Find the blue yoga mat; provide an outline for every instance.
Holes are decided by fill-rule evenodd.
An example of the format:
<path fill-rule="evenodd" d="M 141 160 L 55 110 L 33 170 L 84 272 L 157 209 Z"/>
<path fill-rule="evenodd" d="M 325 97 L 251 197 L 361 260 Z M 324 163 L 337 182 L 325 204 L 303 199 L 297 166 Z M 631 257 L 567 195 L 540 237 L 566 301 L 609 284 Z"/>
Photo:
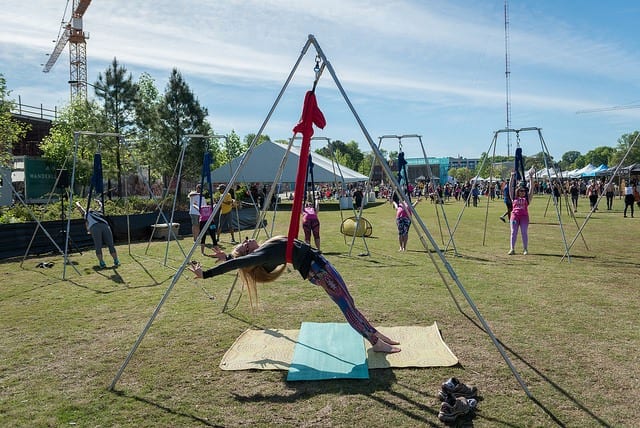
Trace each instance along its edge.
<path fill-rule="evenodd" d="M 368 379 L 369 375 L 366 354 L 363 337 L 354 330 L 346 323 L 318 323 L 304 322 L 301 326 L 297 342 L 295 346 L 293 358 L 288 371 L 287 381 L 318 380 L 347 378 Z"/>

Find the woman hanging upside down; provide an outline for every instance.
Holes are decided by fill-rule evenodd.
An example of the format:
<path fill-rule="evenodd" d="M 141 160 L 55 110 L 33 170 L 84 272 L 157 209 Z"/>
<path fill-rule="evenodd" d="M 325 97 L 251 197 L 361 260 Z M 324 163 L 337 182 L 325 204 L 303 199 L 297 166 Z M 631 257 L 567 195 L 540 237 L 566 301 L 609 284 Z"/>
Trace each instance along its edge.
<path fill-rule="evenodd" d="M 322 287 L 343 313 L 348 323 L 373 345 L 373 350 L 377 352 L 392 353 L 399 352 L 400 348 L 396 347 L 399 343 L 378 332 L 357 309 L 353 299 L 340 275 L 330 263 L 324 258 L 320 252 L 304 242 L 296 239 L 293 244 L 293 267 L 302 275 L 303 279 L 308 279 L 311 283 Z M 214 249 L 216 257 L 223 263 L 211 269 L 203 271 L 201 265 L 195 261 L 189 268 L 198 278 L 208 278 L 226 273 L 233 270 L 238 269 L 243 282 L 247 287 L 252 307 L 257 300 L 256 282 L 271 282 L 276 280 L 286 268 L 286 257 L 287 237 L 277 236 L 265 241 L 261 246 L 254 239 L 247 239 L 241 244 L 235 247 L 231 254 L 227 255 L 219 249 Z"/>

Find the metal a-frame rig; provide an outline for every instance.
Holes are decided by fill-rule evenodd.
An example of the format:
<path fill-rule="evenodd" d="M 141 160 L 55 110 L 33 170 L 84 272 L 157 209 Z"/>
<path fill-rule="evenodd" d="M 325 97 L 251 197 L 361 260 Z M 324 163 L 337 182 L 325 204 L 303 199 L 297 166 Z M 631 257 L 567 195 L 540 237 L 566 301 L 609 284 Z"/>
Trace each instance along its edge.
<path fill-rule="evenodd" d="M 523 380 L 490 327 L 481 314 L 442 251 L 411 204 L 406 194 L 402 189 L 360 118 L 340 82 L 335 71 L 325 55 L 314 35 L 309 35 L 307 40 L 296 62 L 263 123 L 254 138 L 236 170 L 230 179 L 229 184 L 214 208 L 214 212 L 220 208 L 221 202 L 229 191 L 255 149 L 260 137 L 287 88 L 307 51 L 313 46 L 316 52 L 316 60 L 314 89 L 324 69 L 328 70 L 334 82 L 357 122 L 378 162 L 382 167 L 387 178 L 399 192 L 410 208 L 418 227 L 416 227 L 420 240 L 446 286 L 460 312 L 463 312 L 443 271 L 448 273 L 450 279 L 455 283 L 480 322 L 484 330 L 488 335 L 522 388 L 529 397 L 534 398 Z M 113 390 L 130 361 L 175 285 L 184 272 L 209 225 L 212 219 L 211 217 L 202 229 L 199 235 L 184 261 L 175 274 L 169 286 L 115 376 L 109 388 Z M 290 150 L 293 140 L 292 136 L 288 150 Z"/>

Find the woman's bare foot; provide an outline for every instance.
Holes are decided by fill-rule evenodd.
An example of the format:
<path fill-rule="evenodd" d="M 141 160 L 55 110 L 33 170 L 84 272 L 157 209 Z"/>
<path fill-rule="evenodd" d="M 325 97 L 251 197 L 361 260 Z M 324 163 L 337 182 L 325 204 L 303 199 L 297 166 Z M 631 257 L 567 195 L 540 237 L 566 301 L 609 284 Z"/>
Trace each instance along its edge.
<path fill-rule="evenodd" d="M 375 336 L 379 339 L 391 345 L 398 345 L 401 343 L 399 342 L 394 340 L 384 335 L 378 331 L 378 332 L 375 333 Z"/>
<path fill-rule="evenodd" d="M 389 353 L 396 353 L 401 351 L 401 349 L 391 345 L 387 343 L 382 340 L 378 340 L 372 347 L 372 348 L 374 352 Z"/>

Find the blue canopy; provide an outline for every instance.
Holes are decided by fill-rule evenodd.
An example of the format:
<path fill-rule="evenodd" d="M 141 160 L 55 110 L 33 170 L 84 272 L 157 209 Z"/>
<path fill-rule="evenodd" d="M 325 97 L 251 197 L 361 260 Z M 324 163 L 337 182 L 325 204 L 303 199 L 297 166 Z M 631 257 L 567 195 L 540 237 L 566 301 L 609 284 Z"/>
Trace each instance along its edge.
<path fill-rule="evenodd" d="M 582 177 L 593 177 L 604 171 L 608 169 L 607 165 L 603 164 L 601 164 L 601 165 L 589 171 L 582 174 Z"/>

